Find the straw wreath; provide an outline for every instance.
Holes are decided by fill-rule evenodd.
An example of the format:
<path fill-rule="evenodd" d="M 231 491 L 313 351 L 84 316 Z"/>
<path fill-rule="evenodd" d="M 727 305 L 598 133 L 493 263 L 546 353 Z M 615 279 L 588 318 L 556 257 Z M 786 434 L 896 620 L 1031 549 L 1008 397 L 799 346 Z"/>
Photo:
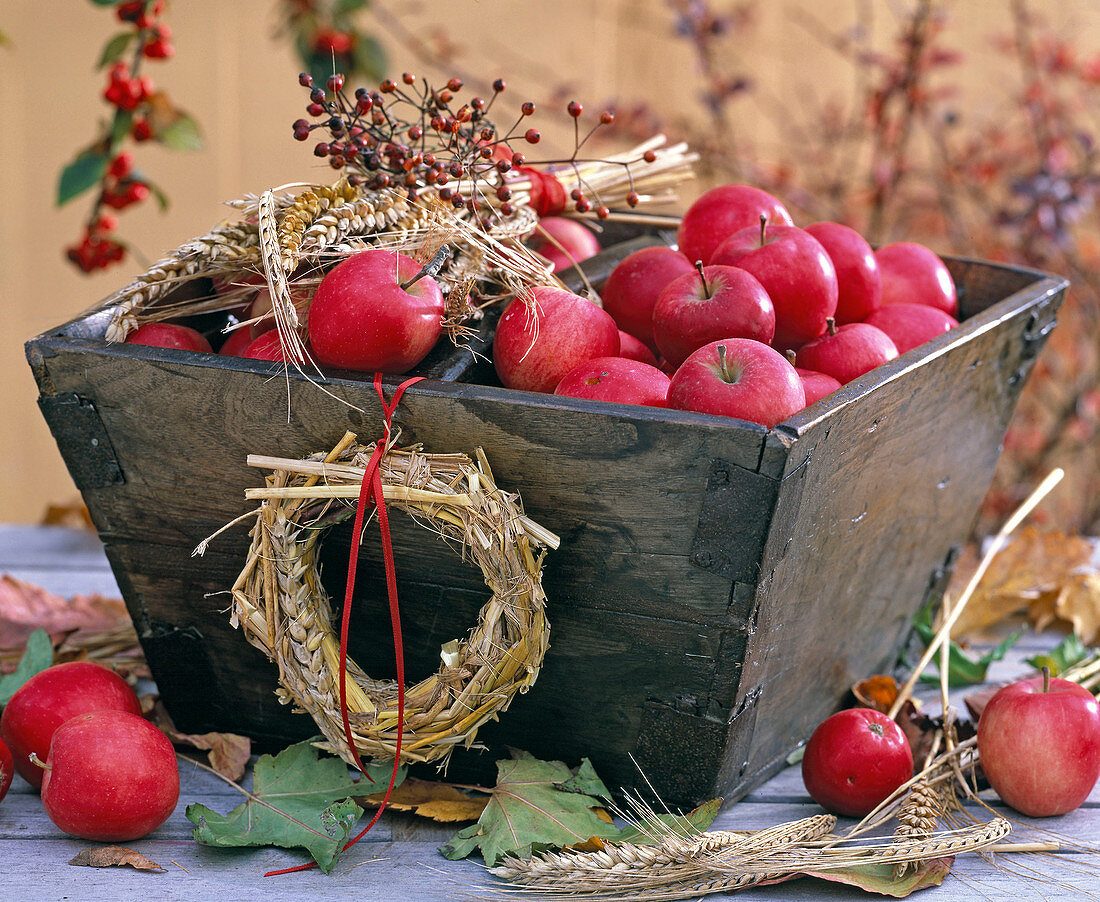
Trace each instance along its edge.
<path fill-rule="evenodd" d="M 549 629 L 540 572 L 545 549 L 558 547 L 558 538 L 524 515 L 518 496 L 498 489 L 484 453 L 426 454 L 419 445 L 399 448 L 390 443 L 381 459 L 380 473 L 386 505 L 406 512 L 480 566 L 491 594 L 468 637 L 444 644 L 440 671 L 406 690 L 401 758 L 410 763 L 445 759 L 457 745 L 471 746 L 480 726 L 507 709 L 516 694 L 526 692 L 535 681 L 548 645 Z M 279 699 L 311 714 L 333 751 L 352 763 L 342 724 L 339 684 L 340 639 L 333 629 L 331 603 L 321 583 L 318 559 L 321 542 L 327 530 L 352 515 L 373 445 L 361 445 L 350 432 L 330 451 L 298 460 L 252 455 L 248 465 L 270 470 L 265 487 L 247 490 L 246 497 L 261 501 L 246 563 L 232 589 L 232 624 L 241 628 L 249 642 L 266 653 L 279 666 Z M 346 700 L 355 745 L 362 756 L 393 759 L 397 742 L 398 688 L 395 681 L 372 679 L 348 658 Z"/>

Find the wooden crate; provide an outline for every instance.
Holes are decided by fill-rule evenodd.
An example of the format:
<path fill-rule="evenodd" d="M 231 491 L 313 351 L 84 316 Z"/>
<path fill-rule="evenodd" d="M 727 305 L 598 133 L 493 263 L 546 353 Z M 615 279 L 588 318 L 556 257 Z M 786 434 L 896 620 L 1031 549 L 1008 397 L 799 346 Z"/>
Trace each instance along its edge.
<path fill-rule="evenodd" d="M 959 328 L 861 378 L 772 430 L 732 419 L 515 392 L 495 386 L 433 379 L 410 388 L 395 415 L 404 439 L 438 452 L 484 447 L 500 484 L 520 492 L 528 513 L 563 538 L 544 570 L 552 643 L 536 686 L 478 735 L 488 749 L 456 752 L 448 774 L 487 780 L 507 745 L 573 763 L 588 755 L 609 786 L 635 787 L 640 766 L 666 801 L 685 806 L 719 795 L 735 799 L 779 769 L 784 759 L 840 701 L 853 680 L 891 666 L 917 606 L 941 587 L 984 497 L 1018 393 L 1053 323 L 1067 283 L 1043 273 L 952 259 L 964 320 Z M 287 382 L 263 362 L 102 342 L 105 314 L 99 310 L 48 332 L 26 344 L 45 416 L 98 528 L 165 702 L 182 730 L 246 732 L 268 747 L 316 733 L 312 721 L 276 704 L 274 667 L 229 626 L 227 590 L 241 568 L 248 542 L 243 526 L 220 536 L 201 559 L 191 555 L 198 542 L 249 508 L 242 495 L 262 477 L 244 464 L 249 452 L 295 457 L 330 447 L 347 428 L 369 442 L 380 434 L 381 410 L 368 382 L 334 377 L 327 390 L 366 411 L 361 413 L 296 377 Z M 486 596 L 481 574 L 402 516 L 393 518 L 409 680 L 416 681 L 438 669 L 440 644 L 466 634 Z M 351 653 L 372 677 L 393 677 L 393 665 L 380 556 L 372 545 L 360 564 Z M 334 598 L 341 598 L 351 526 L 345 524 L 325 539 L 325 579 Z M 428 367 L 435 377 L 483 378 L 486 368 L 446 354 Z M 594 278 L 631 247 L 624 244 L 593 261 Z"/>

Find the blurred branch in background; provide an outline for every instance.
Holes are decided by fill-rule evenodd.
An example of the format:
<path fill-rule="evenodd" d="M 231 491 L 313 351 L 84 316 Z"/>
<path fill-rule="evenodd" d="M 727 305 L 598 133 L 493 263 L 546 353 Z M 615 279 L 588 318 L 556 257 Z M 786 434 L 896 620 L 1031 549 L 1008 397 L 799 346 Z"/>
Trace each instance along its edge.
<path fill-rule="evenodd" d="M 968 60 L 952 41 L 949 4 L 932 0 L 893 5 L 894 39 L 883 49 L 873 45 L 874 13 L 883 6 L 866 0 L 856 4 L 856 21 L 843 30 L 824 25 L 800 9 L 797 20 L 845 60 L 853 75 L 848 96 L 815 97 L 807 91 L 796 111 L 788 99 L 765 97 L 743 71 L 744 52 L 754 39 L 752 3 L 737 3 L 723 10 L 705 0 L 669 0 L 674 32 L 693 47 L 704 116 L 680 135 L 704 156 L 703 175 L 716 182 L 744 179 L 775 193 L 807 221 L 826 218 L 847 223 L 879 244 L 897 240 L 921 241 L 940 251 L 1043 269 L 1066 276 L 1073 283 L 1059 323 L 1023 394 L 978 531 L 982 535 L 1014 508 L 1037 478 L 1056 465 L 1068 469 L 1070 486 L 1047 506 L 1051 523 L 1068 532 L 1100 533 L 1100 216 L 1096 207 L 1100 186 L 1100 49 L 1076 47 L 1073 37 L 1058 34 L 1023 0 L 1004 0 L 1006 33 L 988 35 L 1017 84 L 998 101 L 994 91 L 983 93 L 984 106 L 966 97 L 961 74 Z M 765 147 L 753 129 L 735 125 L 748 119 L 745 101 L 751 98 L 769 114 L 781 136 L 778 147 Z"/>

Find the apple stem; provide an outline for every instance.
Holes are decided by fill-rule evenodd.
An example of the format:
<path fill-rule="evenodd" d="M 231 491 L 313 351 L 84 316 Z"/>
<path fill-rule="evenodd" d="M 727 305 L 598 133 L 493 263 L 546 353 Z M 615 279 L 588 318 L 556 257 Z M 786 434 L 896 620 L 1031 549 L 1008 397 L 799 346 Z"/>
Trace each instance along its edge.
<path fill-rule="evenodd" d="M 42 761 L 35 752 L 31 752 L 29 756 L 30 762 L 44 770 L 52 770 L 52 766 Z"/>
<path fill-rule="evenodd" d="M 786 358 L 792 366 L 795 366 L 797 357 L 796 352 L 792 349 L 787 349 L 784 354 Z"/>
<path fill-rule="evenodd" d="M 719 361 L 719 366 L 720 374 L 723 380 L 728 383 L 733 383 L 735 379 L 728 367 L 727 354 L 726 346 L 719 344 L 717 350 Z"/>
<path fill-rule="evenodd" d="M 1041 669 L 1043 680 L 1043 687 L 1042 691 L 1047 694 L 1050 690 L 1050 670 L 1048 666 L 1044 665 Z"/>
<path fill-rule="evenodd" d="M 418 273 L 404 283 L 399 283 L 399 287 L 404 291 L 421 279 L 427 276 L 436 277 L 443 267 L 449 260 L 452 252 L 449 245 L 443 244 L 436 252 L 428 263 L 424 265 Z"/>
<path fill-rule="evenodd" d="M 766 242 L 766 227 L 768 220 L 767 216 L 764 214 L 760 214 L 760 246 L 763 247 Z"/>
<path fill-rule="evenodd" d="M 697 260 L 694 265 L 701 277 L 704 294 L 704 298 L 709 300 L 712 296 L 712 294 L 708 284 L 704 270 L 703 262 L 701 260 Z"/>
<path fill-rule="evenodd" d="M 827 332 L 830 337 L 836 335 L 838 330 L 835 318 L 831 317 L 827 317 L 826 322 Z"/>

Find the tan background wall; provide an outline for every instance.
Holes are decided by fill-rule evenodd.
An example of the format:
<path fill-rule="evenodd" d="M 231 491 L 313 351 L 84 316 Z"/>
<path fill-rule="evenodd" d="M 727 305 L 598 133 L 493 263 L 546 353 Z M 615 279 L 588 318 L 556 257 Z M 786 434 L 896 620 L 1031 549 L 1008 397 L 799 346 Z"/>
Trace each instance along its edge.
<path fill-rule="evenodd" d="M 83 0 L 3 0 L 0 27 L 12 43 L 0 49 L 0 285 L 0 473 L 0 521 L 36 521 L 48 502 L 66 502 L 77 494 L 35 405 L 36 390 L 21 348 L 26 339 L 69 318 L 126 281 L 139 268 L 133 260 L 89 278 L 63 261 L 63 248 L 76 240 L 89 202 L 81 198 L 61 210 L 53 206 L 58 171 L 91 137 L 107 109 L 100 99 L 104 76 L 92 70 L 105 40 L 117 29 L 111 12 Z M 173 208 L 162 216 L 148 203 L 123 214 L 120 232 L 152 259 L 218 221 L 220 202 L 286 182 L 330 175 L 291 137 L 289 123 L 301 114 L 305 94 L 296 84 L 298 65 L 285 42 L 273 38 L 277 26 L 274 0 L 175 0 L 167 12 L 177 50 L 176 58 L 147 70 L 204 128 L 207 149 L 197 154 L 173 153 L 142 145 L 138 164 L 169 193 Z M 689 47 L 671 36 L 672 16 L 660 0 L 475 0 L 375 2 L 414 36 L 443 28 L 460 50 L 461 70 L 508 78 L 512 99 L 542 99 L 563 81 L 592 109 L 619 98 L 644 96 L 670 115 L 699 115 Z M 850 86 L 851 70 L 814 35 L 813 17 L 835 29 L 852 22 L 857 8 L 872 9 L 875 36 L 887 41 L 895 23 L 887 0 L 859 4 L 834 0 L 759 3 L 753 42 L 743 46 L 743 68 L 752 72 L 758 86 L 753 98 L 739 106 L 738 127 L 774 137 L 773 117 L 811 93 L 820 97 Z M 969 104 L 979 107 L 1007 89 L 987 44 L 991 32 L 1007 28 L 1007 0 L 969 0 L 953 5 L 953 40 L 970 55 L 963 77 Z M 1074 31 L 1097 35 L 1100 5 L 1094 0 L 1032 4 Z M 388 39 L 393 73 L 425 71 L 424 65 L 392 37 Z"/>

